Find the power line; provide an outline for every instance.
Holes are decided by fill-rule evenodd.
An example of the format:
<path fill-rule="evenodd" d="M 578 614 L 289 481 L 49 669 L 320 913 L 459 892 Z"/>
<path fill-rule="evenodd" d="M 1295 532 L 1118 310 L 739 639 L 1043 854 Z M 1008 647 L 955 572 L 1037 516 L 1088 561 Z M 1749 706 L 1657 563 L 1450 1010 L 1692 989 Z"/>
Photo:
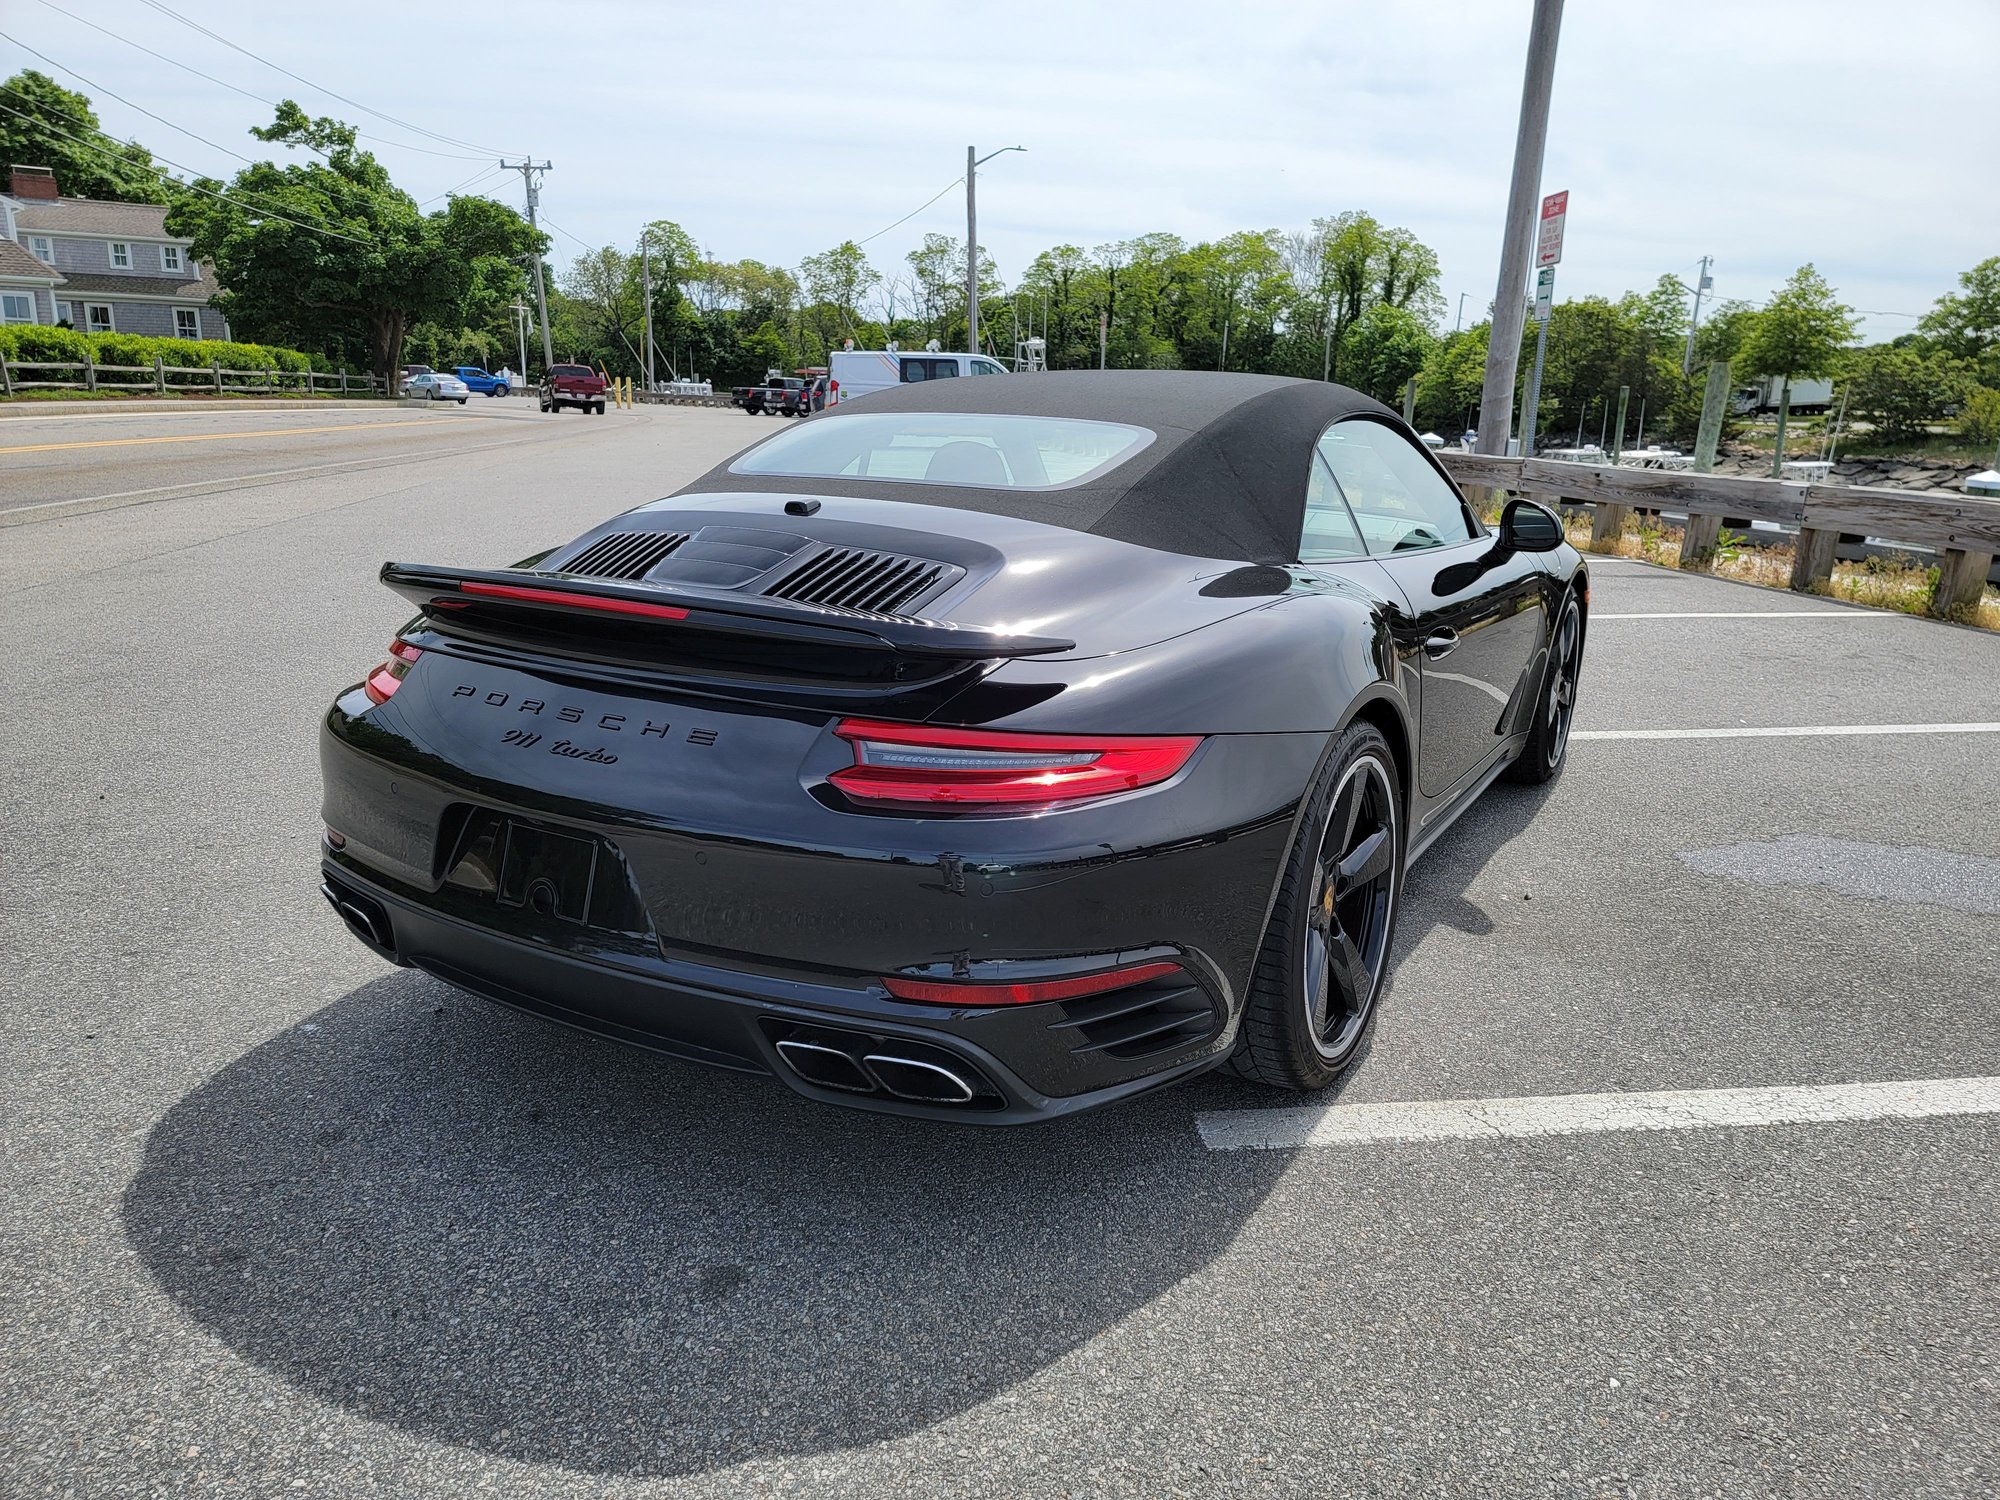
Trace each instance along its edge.
<path fill-rule="evenodd" d="M 248 165 L 255 165 L 252 159 L 230 148 L 222 146 L 145 108 L 58 62 L 7 33 L 0 30 L 0 37 L 30 53 L 49 65 L 68 74 L 92 89 L 184 135 Z"/>
<path fill-rule="evenodd" d="M 949 183 L 916 209 L 874 233 L 855 242 L 857 246 L 864 245 L 907 222 L 922 212 L 946 194 L 962 184 L 966 179 L 962 176 Z"/>
<path fill-rule="evenodd" d="M 278 102 L 216 77 L 109 29 L 47 0 L 37 0 L 40 4 L 66 17 L 217 86 L 275 109 L 279 107 Z M 401 150 L 407 150 L 449 159 L 480 160 L 484 157 L 460 152 L 446 152 L 374 135 L 357 129 L 358 136 Z"/>
<path fill-rule="evenodd" d="M 203 35 L 308 87 L 401 128 L 431 139 L 469 151 L 498 155 L 498 151 L 436 132 L 378 110 L 316 83 L 248 49 L 191 19 L 157 0 L 141 0 L 150 8 Z"/>
<path fill-rule="evenodd" d="M 240 208 L 246 207 L 239 199 L 254 196 L 240 192 L 236 200 L 196 184 L 171 178 L 157 168 L 136 162 L 95 142 L 56 129 L 43 119 L 0 101 L 0 110 L 36 125 L 71 143 L 114 157 L 125 165 L 150 171 L 158 178 L 179 190 L 196 192 Z M 253 202 L 247 206 L 259 217 L 275 219 L 312 233 L 372 247 L 375 242 L 295 219 L 275 210 L 259 207 Z M 158 159 L 183 171 L 195 171 L 165 157 Z M 106 140 L 117 141 L 107 133 L 98 131 Z"/>
<path fill-rule="evenodd" d="M 569 239 L 588 253 L 594 253 L 599 247 L 591 245 L 553 221 L 544 212 L 540 217 L 540 222 L 555 230 Z"/>
<path fill-rule="evenodd" d="M 498 166 L 488 165 L 457 185 L 421 202 L 416 206 L 423 208 L 441 200 L 460 194 L 473 184 L 501 171 Z"/>

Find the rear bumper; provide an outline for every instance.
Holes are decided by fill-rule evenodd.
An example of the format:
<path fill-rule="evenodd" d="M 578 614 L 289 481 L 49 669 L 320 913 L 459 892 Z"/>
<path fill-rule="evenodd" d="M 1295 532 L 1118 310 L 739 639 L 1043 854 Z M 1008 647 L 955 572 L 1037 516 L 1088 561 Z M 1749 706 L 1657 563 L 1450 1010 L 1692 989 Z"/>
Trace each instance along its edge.
<path fill-rule="evenodd" d="M 1325 737 L 1287 734 L 1214 736 L 1172 782 L 1043 817 L 946 818 L 862 816 L 815 796 L 818 766 L 847 762 L 846 747 L 815 714 L 744 715 L 724 707 L 619 699 L 570 686 L 540 714 L 518 717 L 516 680 L 486 668 L 470 677 L 483 719 L 440 717 L 468 701 L 452 667 L 425 683 L 417 674 L 379 709 L 355 690 L 332 706 L 321 733 L 325 825 L 339 834 L 322 861 L 333 891 L 381 914 L 381 933 L 349 915 L 347 925 L 384 955 L 505 1003 L 693 1060 L 772 1074 L 815 1099 L 1003 1124 L 1083 1110 L 1212 1066 L 1229 1053 L 1296 811 Z M 884 1038 L 942 1050 L 982 1079 L 978 1103 L 901 1099 L 879 1075 L 858 1089 L 818 1086 L 778 1049 L 792 1038 L 862 1056 Z M 1019 983 L 1101 971 L 1171 958 L 1185 976 L 1097 999 L 955 1008 L 891 997 L 881 976 Z M 570 911 L 501 905 L 506 860 L 474 835 L 498 821 L 568 848 L 586 840 L 601 851 Z M 509 726 L 553 717 L 573 712 L 619 752 L 614 765 L 517 752 L 500 742 Z M 650 732 L 672 714 L 673 743 Z M 838 1032 L 832 1041 L 785 1028 Z"/>
<path fill-rule="evenodd" d="M 1077 1055 L 1078 1030 L 1060 1005 L 1014 1007 L 1010 1013 L 940 1011 L 913 1017 L 914 1008 L 846 987 L 679 962 L 563 952 L 442 913 L 357 873 L 351 862 L 327 855 L 321 889 L 357 938 L 385 958 L 433 975 L 476 995 L 591 1033 L 691 1062 L 774 1076 L 808 1098 L 876 1111 L 986 1125 L 1031 1124 L 1098 1107 L 1207 1070 L 1228 1055 L 1235 1027 L 1217 1007 L 1213 1026 L 1196 1045 L 1167 1053 L 1140 1072 Z M 1016 1065 L 1025 1058 L 1040 1088 Z M 1070 1092 L 1045 1093 L 1052 1082 Z"/>

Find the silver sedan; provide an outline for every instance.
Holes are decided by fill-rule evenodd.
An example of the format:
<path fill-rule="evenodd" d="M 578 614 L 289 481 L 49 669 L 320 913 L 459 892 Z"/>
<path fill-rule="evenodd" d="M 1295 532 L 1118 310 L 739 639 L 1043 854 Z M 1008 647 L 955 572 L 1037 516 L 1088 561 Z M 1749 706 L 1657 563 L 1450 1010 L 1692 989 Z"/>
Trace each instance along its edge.
<path fill-rule="evenodd" d="M 433 400 L 455 400 L 463 406 L 468 402 L 469 388 L 455 376 L 434 372 L 422 372 L 409 377 L 403 382 L 402 391 L 404 395 Z"/>

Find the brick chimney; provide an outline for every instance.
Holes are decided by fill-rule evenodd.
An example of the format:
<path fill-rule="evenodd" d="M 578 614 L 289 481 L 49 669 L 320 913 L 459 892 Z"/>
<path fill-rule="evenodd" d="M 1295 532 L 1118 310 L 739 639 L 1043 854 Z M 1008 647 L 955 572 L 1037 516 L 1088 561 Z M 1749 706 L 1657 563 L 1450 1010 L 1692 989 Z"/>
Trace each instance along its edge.
<path fill-rule="evenodd" d="M 19 199 L 53 201 L 59 197 L 56 179 L 52 169 L 41 166 L 16 165 L 11 167 L 11 194 Z"/>

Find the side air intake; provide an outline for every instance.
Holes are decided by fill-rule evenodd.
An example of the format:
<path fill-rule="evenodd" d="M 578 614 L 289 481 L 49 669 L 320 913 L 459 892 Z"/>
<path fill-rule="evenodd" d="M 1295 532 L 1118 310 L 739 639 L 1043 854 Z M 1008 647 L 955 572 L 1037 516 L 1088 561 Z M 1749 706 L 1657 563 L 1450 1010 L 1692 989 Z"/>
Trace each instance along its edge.
<path fill-rule="evenodd" d="M 689 539 L 689 532 L 620 532 L 601 538 L 568 562 L 553 570 L 568 574 L 632 580 L 643 579 L 652 569 Z"/>
<path fill-rule="evenodd" d="M 963 572 L 950 564 L 862 549 L 833 546 L 812 556 L 802 565 L 762 591 L 766 596 L 819 606 L 886 615 L 902 614 Z"/>

